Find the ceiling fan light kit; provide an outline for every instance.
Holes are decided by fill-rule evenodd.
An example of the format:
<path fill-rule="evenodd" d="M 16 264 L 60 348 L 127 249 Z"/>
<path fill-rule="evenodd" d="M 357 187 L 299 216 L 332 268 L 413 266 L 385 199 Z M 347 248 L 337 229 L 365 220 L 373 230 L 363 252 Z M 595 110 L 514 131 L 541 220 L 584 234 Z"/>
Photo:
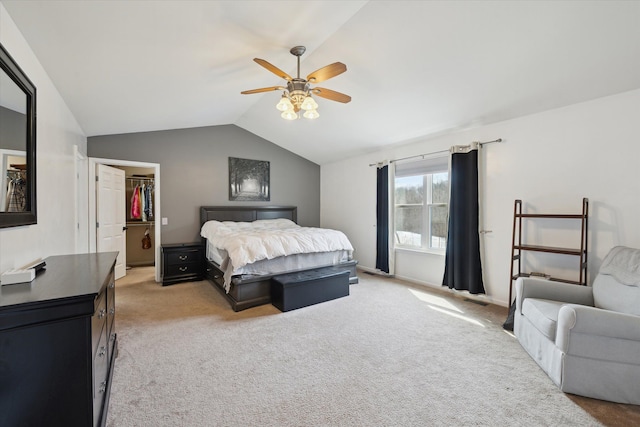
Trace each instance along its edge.
<path fill-rule="evenodd" d="M 318 106 L 311 94 L 342 103 L 347 103 L 351 101 L 351 96 L 327 89 L 310 87 L 310 83 L 318 83 L 329 79 L 345 72 L 347 66 L 339 62 L 334 63 L 319 69 L 308 75 L 306 79 L 300 78 L 300 57 L 307 49 L 303 46 L 296 46 L 289 50 L 291 54 L 297 57 L 297 77 L 293 78 L 283 71 L 264 60 L 259 58 L 254 58 L 255 62 L 287 81 L 287 87 L 275 86 L 244 91 L 240 94 L 251 94 L 279 90 L 283 90 L 282 96 L 276 107 L 281 113 L 281 117 L 287 120 L 298 120 L 300 110 L 304 110 L 303 118 L 314 119 L 320 116 L 317 110 Z"/>

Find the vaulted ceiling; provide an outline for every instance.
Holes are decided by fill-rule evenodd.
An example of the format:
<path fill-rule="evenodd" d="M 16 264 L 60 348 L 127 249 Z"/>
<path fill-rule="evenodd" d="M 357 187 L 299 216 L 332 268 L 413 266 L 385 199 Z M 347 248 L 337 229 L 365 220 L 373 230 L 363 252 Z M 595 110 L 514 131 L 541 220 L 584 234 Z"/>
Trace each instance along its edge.
<path fill-rule="evenodd" d="M 1 1 L 66 101 L 87 136 L 230 124 L 236 125 L 319 164 L 380 149 L 385 146 L 500 121 L 634 89 L 640 88 L 640 1 L 166 1 Z M 260 57 L 295 77 L 297 60 L 288 51 L 297 44 L 308 47 L 301 60 L 301 76 L 336 61 L 346 63 L 348 71 L 319 85 L 352 96 L 352 102 L 344 104 L 316 97 L 320 119 L 284 121 L 275 108 L 280 92 L 240 95 L 243 90 L 284 84 L 283 80 L 252 61 Z"/>

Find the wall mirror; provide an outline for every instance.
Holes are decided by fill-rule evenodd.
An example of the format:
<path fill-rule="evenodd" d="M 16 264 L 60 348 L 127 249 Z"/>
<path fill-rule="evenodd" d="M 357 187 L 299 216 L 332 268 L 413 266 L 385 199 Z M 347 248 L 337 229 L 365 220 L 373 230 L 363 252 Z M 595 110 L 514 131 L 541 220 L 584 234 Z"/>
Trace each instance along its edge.
<path fill-rule="evenodd" d="M 0 43 L 0 183 L 0 228 L 37 224 L 36 205 L 36 88 Z"/>

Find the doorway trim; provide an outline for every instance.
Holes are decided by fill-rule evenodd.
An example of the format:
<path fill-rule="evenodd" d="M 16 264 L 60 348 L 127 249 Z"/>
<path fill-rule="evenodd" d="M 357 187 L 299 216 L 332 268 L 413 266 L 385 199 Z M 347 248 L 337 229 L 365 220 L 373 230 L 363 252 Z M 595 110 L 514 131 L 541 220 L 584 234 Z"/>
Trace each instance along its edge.
<path fill-rule="evenodd" d="M 89 240 L 88 235 L 89 229 L 88 224 L 88 212 L 87 208 L 88 204 L 88 163 L 87 156 L 80 151 L 78 145 L 73 145 L 74 157 L 74 174 L 75 178 L 74 182 L 75 204 L 75 216 L 74 220 L 75 238 L 75 249 L 76 253 L 83 253 L 88 252 Z"/>
<path fill-rule="evenodd" d="M 110 166 L 122 166 L 154 168 L 154 216 L 156 219 L 154 224 L 155 240 L 154 244 L 155 282 L 161 282 L 161 223 L 160 176 L 160 164 L 153 163 L 112 159 L 98 158 L 89 157 L 89 241 L 90 251 L 95 253 L 97 249 L 96 236 L 96 190 L 95 177 L 97 164 L 102 164 Z"/>

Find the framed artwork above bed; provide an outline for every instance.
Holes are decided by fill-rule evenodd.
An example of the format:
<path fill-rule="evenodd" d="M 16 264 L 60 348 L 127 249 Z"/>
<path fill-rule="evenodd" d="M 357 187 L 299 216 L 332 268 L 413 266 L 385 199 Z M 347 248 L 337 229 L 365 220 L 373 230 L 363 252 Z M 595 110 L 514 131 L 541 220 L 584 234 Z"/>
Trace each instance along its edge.
<path fill-rule="evenodd" d="M 265 161 L 229 157 L 229 201 L 270 201 L 270 161 Z"/>

